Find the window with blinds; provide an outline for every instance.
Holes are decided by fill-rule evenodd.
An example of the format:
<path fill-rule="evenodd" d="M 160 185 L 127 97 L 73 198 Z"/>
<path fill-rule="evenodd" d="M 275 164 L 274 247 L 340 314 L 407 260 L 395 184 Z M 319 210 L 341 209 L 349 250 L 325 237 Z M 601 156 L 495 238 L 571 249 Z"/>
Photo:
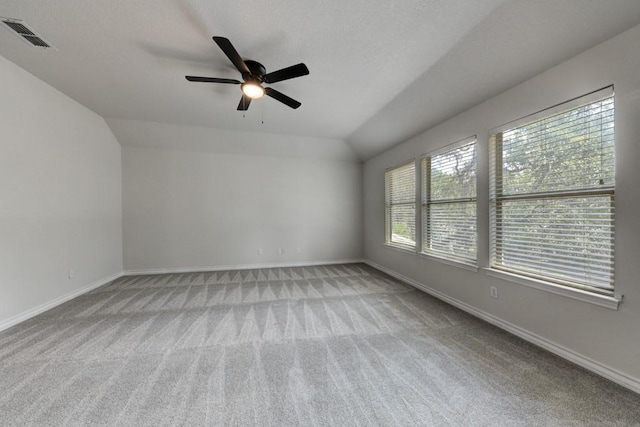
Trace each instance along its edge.
<path fill-rule="evenodd" d="M 444 152 L 428 156 L 422 159 L 423 192 L 422 197 L 422 253 L 470 264 L 476 264 L 477 252 L 476 207 L 476 181 L 477 145 L 474 137 L 449 146 Z"/>
<path fill-rule="evenodd" d="M 614 110 L 613 88 L 607 88 L 502 127 L 491 135 L 491 173 L 490 192 L 491 214 L 491 267 L 497 269 L 600 294 L 613 295 L 614 283 Z"/>
<path fill-rule="evenodd" d="M 385 214 L 386 212 L 385 237 L 386 243 L 391 245 L 409 249 L 414 249 L 416 245 L 416 223 L 415 218 L 416 186 L 415 163 L 413 161 L 407 164 L 387 170 L 385 174 Z"/>

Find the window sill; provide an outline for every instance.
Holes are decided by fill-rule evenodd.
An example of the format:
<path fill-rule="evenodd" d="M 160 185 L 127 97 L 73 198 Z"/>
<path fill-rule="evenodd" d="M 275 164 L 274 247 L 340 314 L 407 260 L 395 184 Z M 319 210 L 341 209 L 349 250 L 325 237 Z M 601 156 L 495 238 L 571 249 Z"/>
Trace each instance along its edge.
<path fill-rule="evenodd" d="M 469 271 L 478 272 L 478 266 L 476 265 L 466 263 L 459 261 L 457 261 L 427 253 L 423 252 L 419 252 L 420 256 L 431 260 L 445 264 L 464 269 Z"/>
<path fill-rule="evenodd" d="M 411 247 L 398 245 L 399 244 L 387 243 L 383 243 L 386 248 L 405 253 L 415 255 L 416 253 L 416 249 Z"/>
<path fill-rule="evenodd" d="M 520 275 L 491 268 L 485 268 L 487 275 L 526 286 L 567 297 L 603 307 L 614 310 L 618 310 L 619 305 L 622 301 L 622 297 L 608 296 L 591 293 L 590 292 L 559 285 L 553 283 L 535 279 Z"/>

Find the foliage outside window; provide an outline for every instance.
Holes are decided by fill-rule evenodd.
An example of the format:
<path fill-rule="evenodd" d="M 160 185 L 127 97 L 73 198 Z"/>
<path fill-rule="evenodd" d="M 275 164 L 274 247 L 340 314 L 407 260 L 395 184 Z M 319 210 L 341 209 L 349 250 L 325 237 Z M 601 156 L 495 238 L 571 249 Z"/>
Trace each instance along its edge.
<path fill-rule="evenodd" d="M 477 259 L 476 200 L 476 178 L 477 146 L 474 138 L 459 142 L 444 152 L 426 157 L 422 160 L 423 190 L 422 213 L 423 223 L 422 253 L 428 254 L 474 265 Z"/>
<path fill-rule="evenodd" d="M 414 249 L 416 244 L 415 204 L 416 200 L 416 190 L 415 163 L 413 162 L 388 170 L 385 174 L 385 240 L 387 244 L 410 249 Z"/>
<path fill-rule="evenodd" d="M 541 280 L 605 295 L 614 295 L 614 101 L 612 87 L 522 120 L 516 125 L 508 125 L 491 136 L 491 267 Z"/>

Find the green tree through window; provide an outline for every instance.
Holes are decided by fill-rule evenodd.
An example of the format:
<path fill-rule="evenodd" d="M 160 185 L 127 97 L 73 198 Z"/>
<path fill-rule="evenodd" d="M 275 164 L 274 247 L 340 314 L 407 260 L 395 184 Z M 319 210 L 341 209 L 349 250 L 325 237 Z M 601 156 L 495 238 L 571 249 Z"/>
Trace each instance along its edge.
<path fill-rule="evenodd" d="M 570 108 L 494 134 L 491 139 L 492 170 L 491 175 L 491 262 L 493 267 L 603 294 L 613 294 L 614 263 L 614 99 L 610 90 L 608 95 L 594 101 L 573 101 Z"/>
<path fill-rule="evenodd" d="M 447 151 L 426 157 L 422 161 L 423 185 L 422 220 L 423 229 L 422 252 L 428 254 L 463 262 L 475 264 L 477 256 L 476 205 L 476 174 L 477 152 L 475 138 L 452 145 Z"/>
<path fill-rule="evenodd" d="M 416 189 L 415 162 L 413 162 L 388 170 L 385 174 L 385 240 L 387 244 L 411 249 L 415 248 L 416 242 L 416 232 L 415 215 Z"/>

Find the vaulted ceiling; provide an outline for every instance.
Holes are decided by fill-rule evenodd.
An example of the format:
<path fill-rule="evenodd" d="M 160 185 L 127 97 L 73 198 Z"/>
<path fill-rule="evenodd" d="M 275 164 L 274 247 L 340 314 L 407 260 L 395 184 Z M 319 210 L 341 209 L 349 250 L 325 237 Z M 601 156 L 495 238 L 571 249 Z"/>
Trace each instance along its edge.
<path fill-rule="evenodd" d="M 56 49 L 33 48 L 5 29 L 0 30 L 0 54 L 107 119 L 118 119 L 344 140 L 364 160 L 637 24 L 640 20 L 640 0 L 349 0 L 275 0 L 263 3 L 256 0 L 138 0 L 134 1 L 38 0 L 3 0 L 0 5 L 0 16 L 23 20 L 52 44 Z M 259 60 L 270 72 L 302 61 L 310 68 L 311 75 L 274 84 L 274 88 L 302 102 L 302 107 L 295 111 L 267 97 L 254 102 L 246 115 L 235 110 L 241 94 L 238 86 L 186 82 L 184 75 L 212 76 L 237 79 L 239 74 L 212 40 L 213 34 L 228 37 L 244 58 Z"/>

